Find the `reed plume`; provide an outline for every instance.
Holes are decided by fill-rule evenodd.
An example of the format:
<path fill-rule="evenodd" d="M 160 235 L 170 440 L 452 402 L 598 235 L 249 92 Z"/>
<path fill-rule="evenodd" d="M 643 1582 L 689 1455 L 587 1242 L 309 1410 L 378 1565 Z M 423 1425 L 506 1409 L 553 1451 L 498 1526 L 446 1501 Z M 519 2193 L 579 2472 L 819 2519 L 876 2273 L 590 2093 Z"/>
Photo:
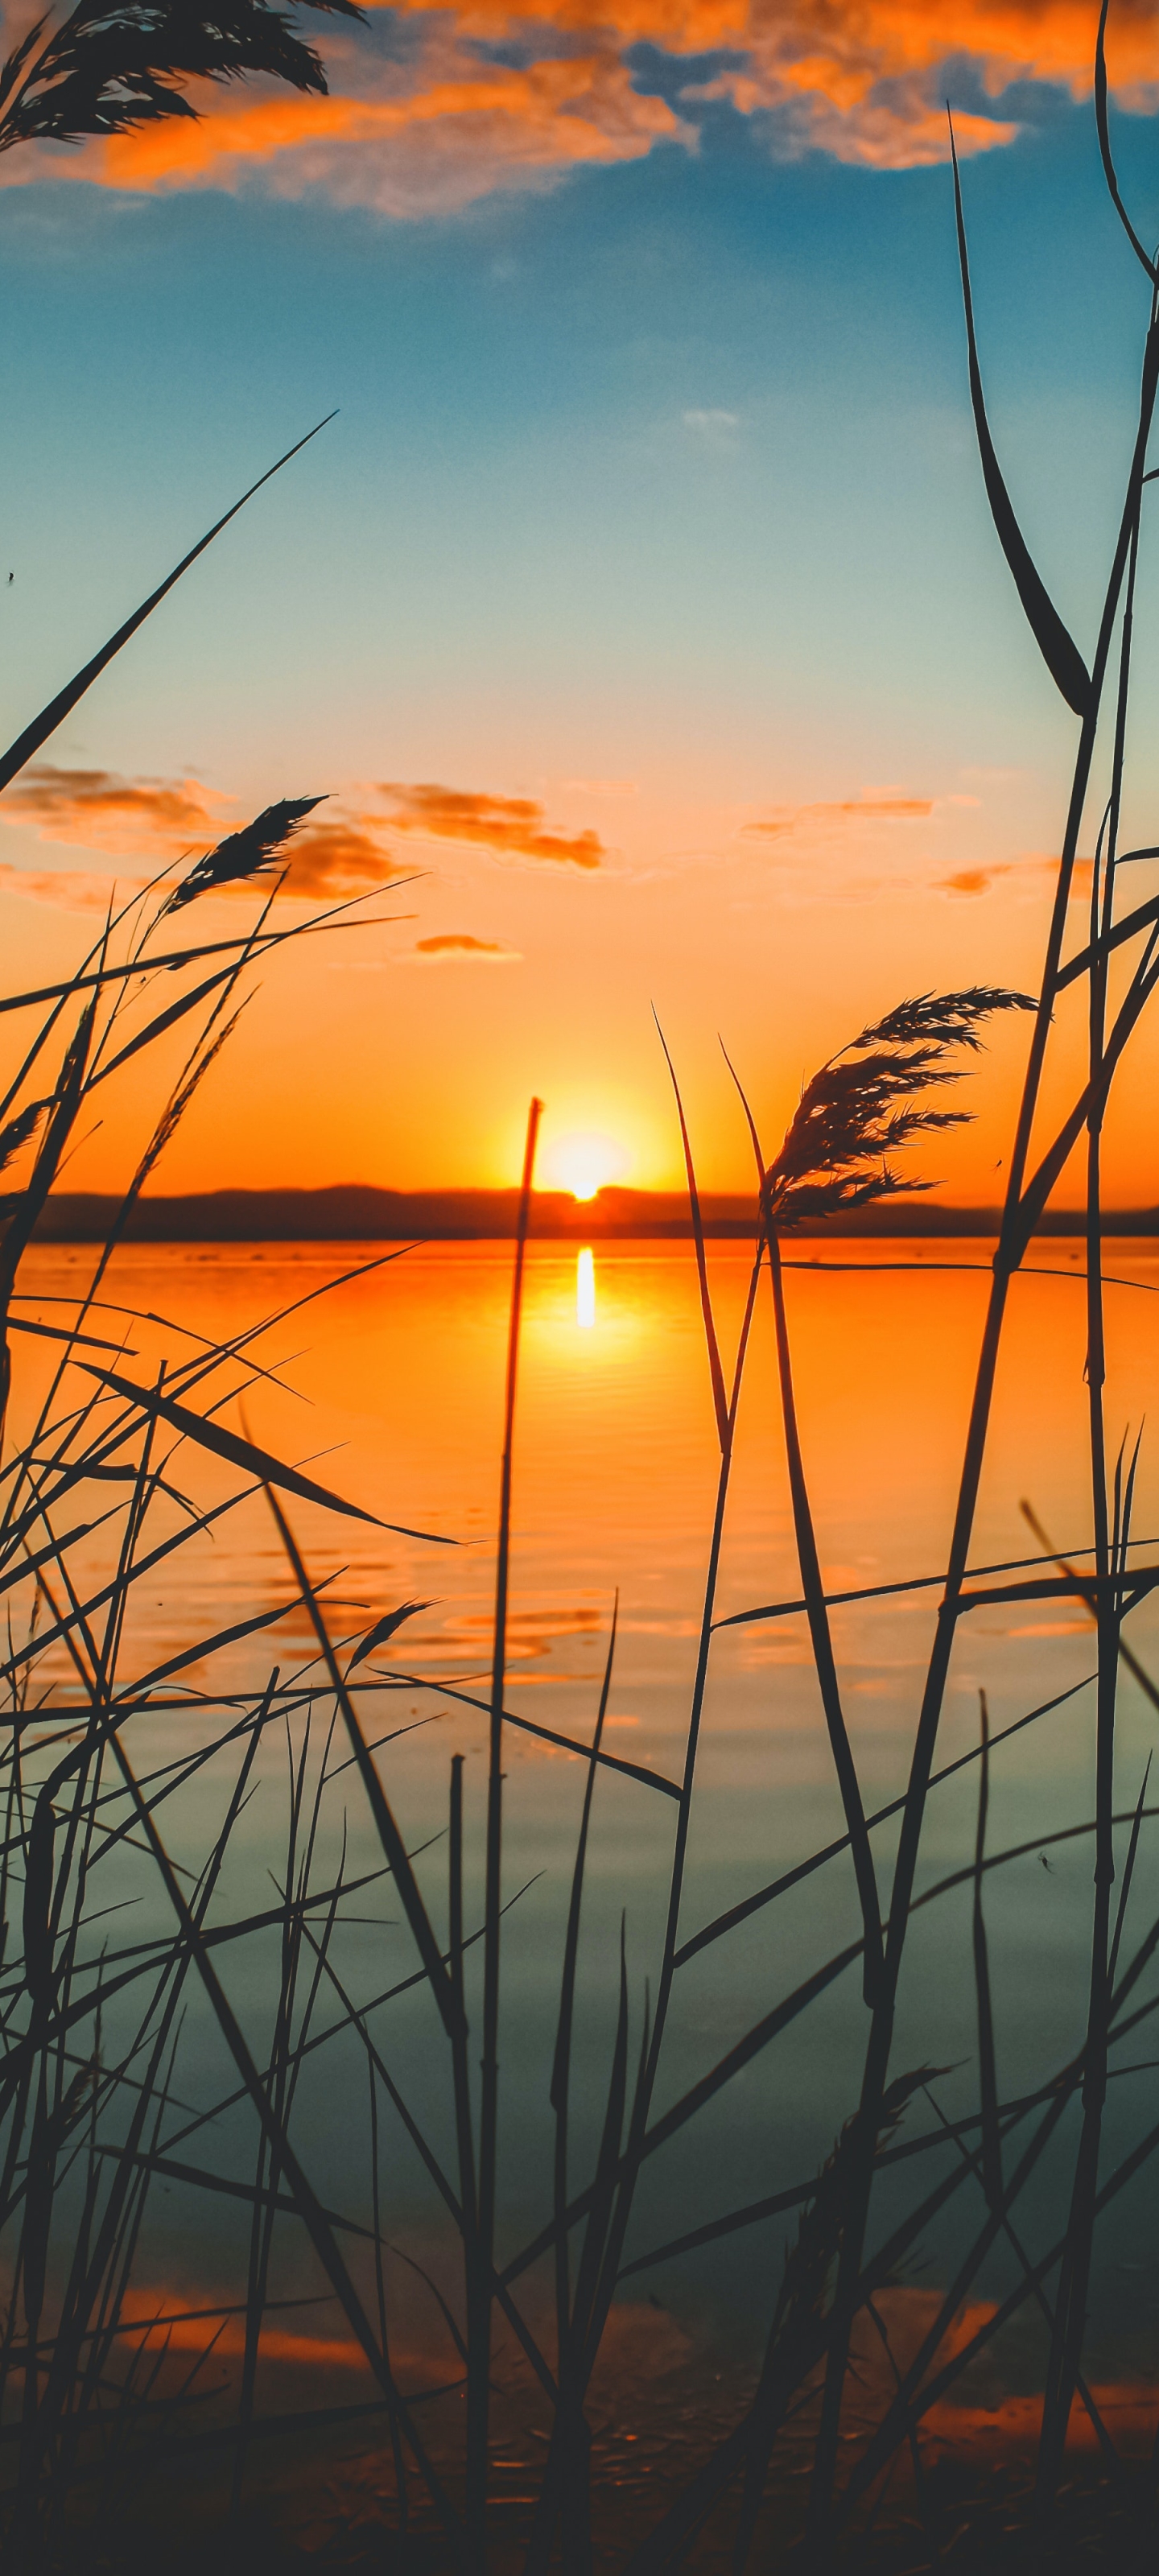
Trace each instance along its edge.
<path fill-rule="evenodd" d="M 326 95 L 327 83 L 320 56 L 293 33 L 290 19 L 261 0 L 217 0 L 211 9 L 201 0 L 106 0 L 81 0 L 60 27 L 41 44 L 49 15 L 42 16 L 6 60 L 0 79 L 0 152 L 34 140 L 77 142 L 88 136 L 113 136 L 168 117 L 198 118 L 198 112 L 181 85 L 194 77 L 218 82 L 260 76 L 282 80 L 299 91 Z M 304 5 L 361 21 L 364 12 L 351 0 L 304 0 Z"/>
<path fill-rule="evenodd" d="M 24 1145 L 31 1140 L 45 1111 L 51 1104 L 48 1099 L 38 1099 L 27 1104 L 0 1128 L 0 1170 L 4 1170 Z"/>
<path fill-rule="evenodd" d="M 1035 1010 L 1035 1002 L 1024 994 L 999 988 L 977 987 L 950 994 L 919 996 L 901 1003 L 831 1057 L 806 1085 L 780 1150 L 763 1175 L 762 1198 L 767 1224 L 776 1231 L 810 1218 L 834 1216 L 882 1198 L 925 1191 L 932 1183 L 896 1172 L 889 1158 L 921 1134 L 968 1124 L 970 1112 L 903 1105 L 930 1088 L 957 1082 L 965 1068 L 946 1061 L 954 1048 L 979 1049 L 979 1024 L 998 1012 Z"/>
<path fill-rule="evenodd" d="M 283 799 L 263 810 L 249 826 L 227 838 L 212 851 L 201 858 L 163 906 L 159 919 L 222 886 L 248 880 L 268 870 L 300 826 L 302 819 L 325 798 Z"/>

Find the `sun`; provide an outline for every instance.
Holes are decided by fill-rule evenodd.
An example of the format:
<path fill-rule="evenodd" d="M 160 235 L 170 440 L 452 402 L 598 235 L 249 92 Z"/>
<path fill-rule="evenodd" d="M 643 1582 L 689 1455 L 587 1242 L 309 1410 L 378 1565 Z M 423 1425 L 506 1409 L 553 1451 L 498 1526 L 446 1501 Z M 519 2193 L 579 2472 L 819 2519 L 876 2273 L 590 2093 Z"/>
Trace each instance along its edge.
<path fill-rule="evenodd" d="M 630 1164 L 630 1157 L 626 1149 L 605 1132 L 569 1133 L 554 1142 L 544 1158 L 544 1175 L 548 1185 L 567 1190 L 579 1201 L 589 1201 L 604 1187 L 623 1178 Z"/>

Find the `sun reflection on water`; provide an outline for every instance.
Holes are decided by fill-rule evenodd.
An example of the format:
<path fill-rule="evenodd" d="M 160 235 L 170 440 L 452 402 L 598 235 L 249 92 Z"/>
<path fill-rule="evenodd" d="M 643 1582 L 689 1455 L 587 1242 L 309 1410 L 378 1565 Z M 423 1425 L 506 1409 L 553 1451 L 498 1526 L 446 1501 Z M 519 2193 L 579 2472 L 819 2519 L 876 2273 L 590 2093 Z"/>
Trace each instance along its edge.
<path fill-rule="evenodd" d="M 594 1328 L 596 1320 L 594 1257 L 590 1247 L 579 1250 L 577 1259 L 576 1282 L 576 1325 L 582 1329 Z"/>

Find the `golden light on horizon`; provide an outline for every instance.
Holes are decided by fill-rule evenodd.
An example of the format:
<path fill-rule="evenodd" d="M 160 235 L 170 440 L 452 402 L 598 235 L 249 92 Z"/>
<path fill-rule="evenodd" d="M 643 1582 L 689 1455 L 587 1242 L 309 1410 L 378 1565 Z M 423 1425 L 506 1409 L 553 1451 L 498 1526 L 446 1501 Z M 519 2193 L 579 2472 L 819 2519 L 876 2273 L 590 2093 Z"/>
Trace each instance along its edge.
<path fill-rule="evenodd" d="M 628 1150 L 605 1132 L 574 1132 L 554 1140 L 544 1153 L 543 1179 L 546 1186 L 567 1190 L 579 1201 L 591 1200 L 604 1186 L 622 1179 L 629 1168 L 631 1159 Z"/>

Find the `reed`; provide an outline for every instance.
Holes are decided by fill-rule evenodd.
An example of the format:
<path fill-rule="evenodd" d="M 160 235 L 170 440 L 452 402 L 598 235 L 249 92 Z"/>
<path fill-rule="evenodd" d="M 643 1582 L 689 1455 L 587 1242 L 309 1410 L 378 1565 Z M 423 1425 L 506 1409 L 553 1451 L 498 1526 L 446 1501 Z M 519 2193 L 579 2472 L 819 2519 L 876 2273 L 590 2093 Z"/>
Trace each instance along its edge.
<path fill-rule="evenodd" d="M 70 14 L 50 32 L 48 11 L 35 22 L 0 69 L 0 152 L 39 140 L 75 142 L 91 136 L 115 135 L 171 117 L 196 118 L 198 111 L 186 95 L 185 82 L 197 78 L 218 82 L 257 76 L 281 80 L 302 92 L 326 95 L 327 83 L 319 55 L 295 35 L 287 19 L 264 0 L 232 0 L 211 10 L 188 0 L 80 0 Z M 303 5 L 362 21 L 364 13 L 351 0 L 303 0 Z"/>

